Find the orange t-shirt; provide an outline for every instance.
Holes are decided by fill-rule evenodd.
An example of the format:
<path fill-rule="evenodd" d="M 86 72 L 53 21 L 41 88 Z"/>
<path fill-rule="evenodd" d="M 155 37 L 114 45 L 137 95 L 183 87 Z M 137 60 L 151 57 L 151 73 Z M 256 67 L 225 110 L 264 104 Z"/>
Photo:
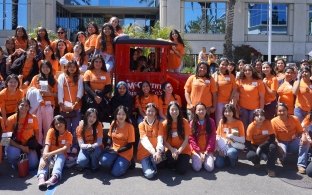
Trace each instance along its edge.
<path fill-rule="evenodd" d="M 40 47 L 41 51 L 44 51 L 45 47 L 49 45 L 47 41 L 45 40 L 40 40 L 42 41 L 38 41 L 39 49 Z"/>
<path fill-rule="evenodd" d="M 310 120 L 310 114 L 308 114 L 304 119 L 301 124 L 301 126 L 305 129 L 309 127 L 311 124 L 312 126 L 312 122 Z"/>
<path fill-rule="evenodd" d="M 149 125 L 145 120 L 139 124 L 139 128 L 140 138 L 143 139 L 141 138 L 147 137 L 150 142 L 153 146 L 155 149 L 157 145 L 157 137 L 159 136 L 163 136 L 163 127 L 162 123 L 157 120 L 151 125 Z M 141 143 L 140 141 L 139 143 L 137 153 L 137 160 L 140 161 L 147 157 L 151 155 L 144 147 Z"/>
<path fill-rule="evenodd" d="M 114 151 L 116 151 L 120 148 L 124 146 L 129 143 L 134 143 L 135 141 L 135 132 L 134 128 L 132 124 L 125 122 L 127 123 L 123 126 L 125 127 L 117 127 L 113 132 L 112 127 L 111 127 L 108 133 L 108 137 L 109 135 L 112 139 L 113 147 Z M 133 147 L 130 147 L 132 148 L 121 153 L 119 153 L 120 156 L 128 160 L 129 161 L 132 159 L 133 155 Z"/>
<path fill-rule="evenodd" d="M 144 95 L 140 100 L 138 95 L 137 97 L 136 95 L 135 104 L 135 108 L 141 108 L 144 113 L 145 113 L 146 109 L 146 105 L 149 103 L 154 103 L 158 109 L 159 106 L 158 97 L 159 96 L 157 96 L 153 94 L 149 94 L 149 96 L 145 97 Z"/>
<path fill-rule="evenodd" d="M 196 78 L 195 75 L 191 75 L 187 80 L 185 84 L 184 88 L 186 92 L 190 93 L 190 98 L 193 106 L 200 102 L 204 103 L 207 107 L 211 107 L 213 102 L 212 101 L 212 94 L 216 92 L 217 92 L 216 84 L 214 79 L 211 77 L 210 79 L 206 78 L 199 78 L 201 77 Z M 187 105 L 188 108 L 191 108 L 191 105 Z"/>
<path fill-rule="evenodd" d="M 93 70 L 87 70 L 84 74 L 84 81 L 90 81 L 90 86 L 92 90 L 103 90 L 106 85 L 110 85 L 111 83 L 111 78 L 109 73 L 102 71 L 98 74 Z"/>
<path fill-rule="evenodd" d="M 66 75 L 65 77 L 67 81 L 67 83 L 64 78 L 63 89 L 64 95 L 63 102 L 67 101 L 72 103 L 73 104 L 77 101 L 78 85 L 78 80 L 76 84 L 73 79 L 70 77 Z M 81 102 L 80 100 L 78 104 L 75 108 L 75 110 L 79 110 L 81 107 Z M 69 91 L 68 89 L 69 87 Z"/>
<path fill-rule="evenodd" d="M 184 141 L 184 140 L 179 137 L 177 131 L 177 123 L 175 122 L 172 123 L 171 135 L 168 139 L 167 128 L 167 120 L 165 120 L 164 122 L 163 120 L 164 132 L 164 141 L 166 141 L 173 147 L 177 149 L 181 146 Z M 183 119 L 183 121 L 184 135 L 188 137 L 191 135 L 191 129 L 189 124 L 187 120 L 185 119 Z M 189 145 L 188 143 L 182 152 L 182 154 L 186 154 L 191 155 L 191 150 Z"/>
<path fill-rule="evenodd" d="M 247 141 L 251 141 L 251 143 L 255 145 L 259 145 L 268 140 L 270 136 L 270 135 L 275 134 L 275 133 L 270 120 L 265 120 L 261 126 L 262 127 L 257 127 L 255 122 L 250 123 L 247 129 L 246 135 L 246 139 Z"/>
<path fill-rule="evenodd" d="M 288 119 L 285 121 L 282 120 L 278 117 L 273 118 L 271 121 L 271 123 L 276 135 L 276 139 L 279 141 L 289 141 L 293 140 L 293 136 L 297 134 L 302 133 L 303 129 L 298 118 L 292 115 L 289 115 Z"/>
<path fill-rule="evenodd" d="M 18 125 L 17 134 L 21 133 L 20 134 L 20 137 L 18 134 L 17 137 L 18 141 L 20 141 L 22 145 L 26 145 L 27 141 L 34 135 L 37 139 L 38 141 L 39 133 L 39 129 L 37 117 L 33 115 L 29 114 L 27 116 L 27 121 L 26 118 L 20 118 L 18 121 Z M 14 128 L 17 122 L 17 113 L 12 115 L 7 119 L 6 125 L 5 132 L 13 132 L 14 130 Z"/>
<path fill-rule="evenodd" d="M 10 95 L 7 88 L 4 88 L 0 93 L 0 97 L 1 109 L 3 109 L 7 112 L 5 113 L 13 113 L 17 111 L 17 106 L 19 101 L 22 100 L 22 99 L 24 95 L 22 90 L 18 89 L 13 93 L 11 94 Z"/>
<path fill-rule="evenodd" d="M 84 49 L 87 50 L 88 50 L 92 47 L 96 47 L 97 41 L 97 36 L 99 35 L 95 34 L 93 34 L 87 38 L 84 44 Z"/>
<path fill-rule="evenodd" d="M 92 144 L 97 142 L 97 140 L 94 140 L 93 133 L 93 129 L 91 128 L 86 129 L 85 132 L 85 136 L 84 134 L 85 139 L 83 139 L 83 132 L 82 134 L 83 127 L 84 126 L 81 125 L 77 126 L 76 131 L 77 139 L 85 140 L 84 143 L 87 144 Z M 103 128 L 101 123 L 99 122 L 96 128 L 96 132 L 97 138 L 103 138 Z"/>
<path fill-rule="evenodd" d="M 72 61 L 75 60 L 79 66 L 82 66 L 84 63 L 86 66 L 88 63 L 88 59 L 86 55 L 83 61 L 83 64 L 81 64 L 80 63 L 80 56 L 79 59 L 75 59 L 74 53 L 67 53 L 62 57 L 65 57 L 68 61 Z"/>
<path fill-rule="evenodd" d="M 24 50 L 25 52 L 26 50 L 28 45 L 28 41 L 20 38 L 16 38 L 15 41 L 15 49 L 20 49 L 20 48 Z"/>
<path fill-rule="evenodd" d="M 171 94 L 170 99 L 167 99 L 165 98 L 164 102 L 161 97 L 158 98 L 159 108 L 159 110 L 160 108 L 165 116 L 167 115 L 167 110 L 168 106 L 171 101 L 176 101 L 180 107 L 182 106 L 181 99 L 182 98 L 178 95 L 176 94 L 175 93 L 174 98 Z"/>
<path fill-rule="evenodd" d="M 52 128 L 50 128 L 47 133 L 46 140 L 45 139 L 45 144 L 49 145 L 49 152 L 54 151 L 63 147 L 66 145 L 69 147 L 72 145 L 73 137 L 71 133 L 67 130 L 62 134 L 59 134 L 58 139 L 58 145 L 56 145 L 56 139 L 55 132 L 56 130 Z M 67 150 L 63 153 L 66 155 Z"/>
<path fill-rule="evenodd" d="M 106 50 L 104 52 L 111 55 L 114 55 L 113 42 L 113 41 L 110 36 L 106 36 Z M 101 35 L 98 35 L 96 41 L 96 49 L 101 50 Z"/>
<path fill-rule="evenodd" d="M 220 74 L 216 74 L 218 75 L 214 75 L 214 78 L 217 86 L 218 94 L 217 102 L 222 103 L 229 103 L 231 96 L 233 90 L 237 88 L 236 85 L 235 78 L 233 74 L 226 75 Z"/>
<path fill-rule="evenodd" d="M 278 81 L 276 77 L 276 76 L 271 75 L 273 76 L 268 77 L 267 80 L 267 84 L 270 89 L 276 92 L 278 88 Z M 266 104 L 268 104 L 274 101 L 275 99 L 276 101 L 276 95 L 272 94 L 269 94 L 266 89 L 265 95 L 264 98 L 265 105 Z"/>
<path fill-rule="evenodd" d="M 49 60 L 49 61 L 52 65 L 52 69 L 53 69 L 52 71 L 54 76 L 56 76 L 56 72 L 59 71 L 61 71 L 61 66 L 60 68 L 59 61 L 57 60 L 51 60 L 53 59 Z M 40 71 L 40 67 L 43 62 L 43 60 L 40 60 L 38 63 L 38 68 Z"/>
<path fill-rule="evenodd" d="M 24 63 L 24 65 L 22 71 L 23 78 L 26 78 L 30 73 L 30 71 L 33 65 L 33 61 L 29 61 L 27 59 Z"/>
<path fill-rule="evenodd" d="M 47 95 L 49 96 L 44 96 L 43 95 L 44 105 L 48 105 L 49 104 L 53 106 L 55 105 L 55 96 Z M 39 84 L 39 75 L 36 75 L 32 80 L 29 86 L 30 87 L 34 87 L 38 89 L 40 89 L 41 88 Z M 56 81 L 53 87 L 49 85 L 48 87 L 50 92 L 55 93 L 53 94 L 57 93 L 57 81 Z"/>
<path fill-rule="evenodd" d="M 295 107 L 298 107 L 303 110 L 307 112 L 311 111 L 312 107 L 312 85 L 310 81 L 309 85 L 302 80 L 301 81 L 299 85 L 299 89 L 296 100 L 295 105 Z M 299 81 L 295 81 L 296 84 Z"/>
<path fill-rule="evenodd" d="M 73 48 L 73 47 L 72 43 L 68 40 L 65 40 L 66 45 L 67 49 L 67 52 L 72 52 Z M 54 40 L 52 43 L 51 41 L 51 46 L 54 52 L 56 51 L 56 45 L 59 39 Z"/>
<path fill-rule="evenodd" d="M 262 80 L 254 80 L 254 79 L 249 81 L 244 79 L 245 80 L 237 80 L 238 91 L 239 95 L 239 106 L 246 109 L 252 110 L 256 109 L 260 107 L 260 103 L 259 96 L 261 94 L 265 95 L 265 88 L 263 83 Z"/>
<path fill-rule="evenodd" d="M 292 90 L 292 86 L 289 82 L 285 81 L 279 86 L 279 87 L 277 91 L 278 96 L 279 94 L 278 102 L 281 102 L 287 105 L 288 109 L 288 113 L 290 114 L 294 114 L 294 107 L 295 97 Z"/>
<path fill-rule="evenodd" d="M 221 119 L 220 121 L 217 130 L 217 135 L 222 136 L 220 137 L 226 138 L 227 133 L 228 134 L 232 134 L 233 129 L 234 130 L 237 130 L 239 134 L 239 137 L 245 137 L 245 132 L 243 122 L 239 120 L 235 120 L 230 122 L 227 122 L 224 124 Z"/>
<path fill-rule="evenodd" d="M 167 68 L 168 67 L 170 69 L 175 69 L 179 67 L 181 63 L 182 57 L 178 56 L 177 54 L 173 53 L 169 53 L 168 60 Z M 185 50 L 183 45 L 180 43 L 179 43 L 176 45 L 176 49 L 180 54 L 182 56 L 185 54 Z"/>

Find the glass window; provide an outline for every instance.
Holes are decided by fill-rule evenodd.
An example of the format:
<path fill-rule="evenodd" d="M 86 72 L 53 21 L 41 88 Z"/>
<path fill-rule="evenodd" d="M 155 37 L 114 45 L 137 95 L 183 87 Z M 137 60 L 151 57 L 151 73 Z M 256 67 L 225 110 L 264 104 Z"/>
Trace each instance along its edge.
<path fill-rule="evenodd" d="M 267 34 L 268 30 L 269 8 L 269 4 L 265 3 L 259 4 L 261 3 L 248 3 L 248 34 Z M 286 4 L 273 4 L 272 7 L 272 34 L 287 34 L 288 14 L 288 5 Z"/>
<path fill-rule="evenodd" d="M 10 30 L 14 29 L 18 26 L 24 26 L 27 30 L 27 0 L 18 0 L 20 1 L 14 0 L 9 0 L 3 1 L 5 0 L 0 0 L 0 30 Z"/>
<path fill-rule="evenodd" d="M 66 5 L 79 5 L 86 6 L 84 5 L 99 6 L 118 7 L 158 7 L 159 5 L 159 0 L 117 0 L 103 0 L 99 1 L 95 0 L 65 0 L 64 3 Z"/>
<path fill-rule="evenodd" d="M 184 29 L 185 33 L 199 33 L 220 34 L 224 34 L 225 32 L 226 9 L 226 2 L 189 2 L 185 1 L 184 4 Z"/>
<path fill-rule="evenodd" d="M 309 8 L 309 35 L 312 35 L 312 5 L 310 5 Z"/>
<path fill-rule="evenodd" d="M 130 65 L 129 67 L 131 72 L 160 72 L 160 60 L 161 50 L 160 48 L 148 47 L 140 48 L 142 47 L 136 48 L 138 47 L 134 47 L 130 48 Z"/>

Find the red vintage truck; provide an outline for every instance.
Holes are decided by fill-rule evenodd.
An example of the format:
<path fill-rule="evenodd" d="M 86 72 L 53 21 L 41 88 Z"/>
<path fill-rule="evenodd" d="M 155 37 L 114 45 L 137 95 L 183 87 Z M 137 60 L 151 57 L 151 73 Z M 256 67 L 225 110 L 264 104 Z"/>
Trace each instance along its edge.
<path fill-rule="evenodd" d="M 127 36 L 123 36 L 119 37 L 116 37 L 114 41 L 115 49 L 115 68 L 113 72 L 114 76 L 115 82 L 123 81 L 127 82 L 130 93 L 134 96 L 136 95 L 139 88 L 139 85 L 141 82 L 146 80 L 150 82 L 153 93 L 160 96 L 162 92 L 161 88 L 161 84 L 166 81 L 170 82 L 174 89 L 174 93 L 180 95 L 182 100 L 182 107 L 185 108 L 186 107 L 186 103 L 184 95 L 184 85 L 187 79 L 191 75 L 187 74 L 168 72 L 167 70 L 168 56 L 170 49 L 174 44 L 174 43 L 165 40 L 143 39 L 131 38 Z M 151 53 L 154 53 L 155 59 L 155 64 L 158 70 L 151 72 L 145 72 L 135 71 L 131 69 L 131 55 L 133 50 L 137 49 L 138 47 L 146 56 Z"/>

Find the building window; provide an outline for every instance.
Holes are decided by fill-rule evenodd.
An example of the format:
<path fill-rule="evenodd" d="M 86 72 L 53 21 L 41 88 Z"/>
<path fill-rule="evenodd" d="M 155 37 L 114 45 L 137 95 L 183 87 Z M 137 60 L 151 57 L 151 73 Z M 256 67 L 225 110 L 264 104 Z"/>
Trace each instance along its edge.
<path fill-rule="evenodd" d="M 248 34 L 267 34 L 269 26 L 268 27 L 269 19 L 269 4 L 265 3 L 248 3 Z M 287 34 L 288 12 L 288 5 L 286 4 L 273 4 L 272 7 L 272 34 Z"/>
<path fill-rule="evenodd" d="M 27 30 L 27 0 L 0 0 L 0 30 L 12 30 L 16 29 L 17 26 L 24 26 Z"/>
<path fill-rule="evenodd" d="M 309 35 L 312 35 L 312 5 L 310 5 L 309 8 Z"/>
<path fill-rule="evenodd" d="M 84 6 L 88 5 L 95 6 L 117 7 L 159 7 L 159 0 L 150 0 L 146 1 L 138 0 L 107 0 L 95 1 L 77 0 L 65 0 L 64 3 L 66 5 L 79 5 Z"/>
<path fill-rule="evenodd" d="M 197 33 L 220 34 L 225 34 L 226 9 L 226 2 L 200 2 L 202 1 L 194 2 L 190 2 L 184 1 L 184 33 Z"/>

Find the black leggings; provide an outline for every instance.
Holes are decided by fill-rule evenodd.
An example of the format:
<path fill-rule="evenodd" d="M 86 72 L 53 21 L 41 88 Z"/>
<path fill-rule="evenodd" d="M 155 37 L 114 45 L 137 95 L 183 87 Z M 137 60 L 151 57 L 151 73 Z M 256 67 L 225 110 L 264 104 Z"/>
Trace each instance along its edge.
<path fill-rule="evenodd" d="M 170 150 L 169 149 L 166 153 L 167 160 L 165 162 L 165 166 L 168 168 L 172 169 L 176 169 L 176 171 L 180 174 L 185 174 L 189 168 L 190 165 L 189 160 L 190 162 L 190 155 L 186 154 L 179 154 L 177 161 L 172 158 L 172 154 Z"/>
<path fill-rule="evenodd" d="M 266 154 L 268 158 L 267 163 L 267 168 L 269 169 L 273 169 L 275 168 L 275 164 L 277 157 L 277 147 L 276 143 L 270 143 L 272 144 L 267 144 L 267 146 L 262 148 L 261 151 L 260 155 L 262 153 Z M 255 164 L 260 164 L 260 156 L 259 156 L 255 153 L 257 152 L 253 150 L 249 150 L 246 156 L 247 159 Z M 256 148 L 258 148 L 258 146 L 254 145 L 252 145 Z"/>

